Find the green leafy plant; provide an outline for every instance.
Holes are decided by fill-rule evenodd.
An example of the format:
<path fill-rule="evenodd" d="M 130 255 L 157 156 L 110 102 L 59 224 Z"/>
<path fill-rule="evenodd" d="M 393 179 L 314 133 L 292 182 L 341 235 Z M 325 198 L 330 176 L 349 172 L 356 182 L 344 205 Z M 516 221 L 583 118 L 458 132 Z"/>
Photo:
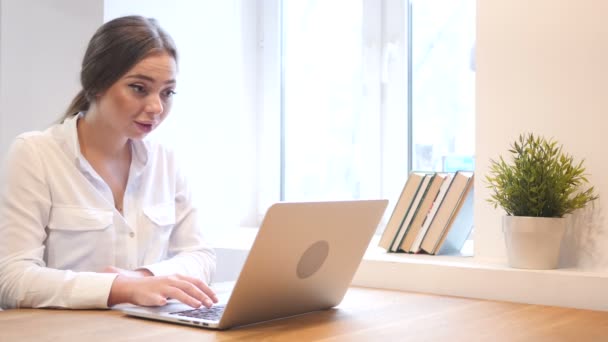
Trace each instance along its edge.
<path fill-rule="evenodd" d="M 529 134 L 521 134 L 509 150 L 512 157 L 512 163 L 508 164 L 501 155 L 498 160 L 491 160 L 490 173 L 486 177 L 486 181 L 492 192 L 488 202 L 492 203 L 495 207 L 500 206 L 506 211 L 507 215 L 518 216 L 547 217 L 561 217 L 577 209 L 582 208 L 589 202 L 599 198 L 594 192 L 593 186 L 583 189 L 588 182 L 585 176 L 583 162 L 576 164 L 573 157 L 562 151 L 562 146 L 557 146 L 557 142 L 552 139 L 547 139 Z"/>

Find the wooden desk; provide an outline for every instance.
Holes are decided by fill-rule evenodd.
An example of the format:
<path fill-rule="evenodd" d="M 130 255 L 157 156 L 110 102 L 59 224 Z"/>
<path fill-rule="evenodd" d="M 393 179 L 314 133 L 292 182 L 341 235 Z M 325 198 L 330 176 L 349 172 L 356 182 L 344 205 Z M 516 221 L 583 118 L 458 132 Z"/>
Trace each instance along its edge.
<path fill-rule="evenodd" d="M 148 341 L 254 341 L 258 340 L 295 341 L 438 341 L 604 341 L 608 339 L 608 312 L 603 312 L 479 300 L 360 288 L 351 288 L 340 306 L 335 309 L 223 331 L 208 330 L 128 317 L 117 311 L 103 310 L 71 310 L 25 309 L 0 312 L 0 341 Z"/>

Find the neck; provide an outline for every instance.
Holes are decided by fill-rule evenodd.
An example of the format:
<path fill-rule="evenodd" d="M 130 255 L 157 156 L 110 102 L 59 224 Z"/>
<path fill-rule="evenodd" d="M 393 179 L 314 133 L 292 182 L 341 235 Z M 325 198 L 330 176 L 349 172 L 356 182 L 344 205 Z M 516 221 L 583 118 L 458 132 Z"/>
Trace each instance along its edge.
<path fill-rule="evenodd" d="M 96 115 L 90 111 L 86 115 L 78 120 L 77 125 L 78 139 L 81 151 L 85 157 L 92 153 L 105 159 L 117 159 L 130 151 L 127 137 L 117 135 L 111 128 L 96 120 Z"/>

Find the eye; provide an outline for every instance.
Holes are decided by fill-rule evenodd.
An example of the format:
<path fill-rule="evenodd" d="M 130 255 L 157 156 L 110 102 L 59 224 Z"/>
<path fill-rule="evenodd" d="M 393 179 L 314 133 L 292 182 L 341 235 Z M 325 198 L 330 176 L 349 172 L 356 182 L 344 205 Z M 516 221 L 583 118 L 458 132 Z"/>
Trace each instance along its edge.
<path fill-rule="evenodd" d="M 164 91 L 163 92 L 163 96 L 167 98 L 169 98 L 176 94 L 176 92 L 172 89 L 168 89 Z"/>
<path fill-rule="evenodd" d="M 141 85 L 137 84 L 130 84 L 129 87 L 136 93 L 141 94 L 145 94 L 146 92 L 145 87 Z"/>

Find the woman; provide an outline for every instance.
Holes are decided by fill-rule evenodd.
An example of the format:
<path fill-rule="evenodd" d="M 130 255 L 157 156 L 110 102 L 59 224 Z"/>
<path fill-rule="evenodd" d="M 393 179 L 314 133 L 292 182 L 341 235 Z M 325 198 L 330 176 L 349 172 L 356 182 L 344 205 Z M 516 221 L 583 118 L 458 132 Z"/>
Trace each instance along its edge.
<path fill-rule="evenodd" d="M 207 285 L 215 269 L 215 253 L 203 242 L 189 190 L 172 154 L 158 145 L 142 139 L 163 121 L 169 113 L 176 85 L 177 55 L 173 41 L 155 20 L 130 15 L 110 21 L 99 28 L 90 41 L 82 64 L 81 77 L 82 90 L 73 101 L 61 123 L 41 132 L 25 133 L 16 138 L 10 149 L 5 169 L 6 175 L 0 200 L 0 307 L 20 307 L 104 308 L 121 303 L 153 306 L 165 304 L 170 297 L 194 307 L 209 306 L 218 299 Z"/>

